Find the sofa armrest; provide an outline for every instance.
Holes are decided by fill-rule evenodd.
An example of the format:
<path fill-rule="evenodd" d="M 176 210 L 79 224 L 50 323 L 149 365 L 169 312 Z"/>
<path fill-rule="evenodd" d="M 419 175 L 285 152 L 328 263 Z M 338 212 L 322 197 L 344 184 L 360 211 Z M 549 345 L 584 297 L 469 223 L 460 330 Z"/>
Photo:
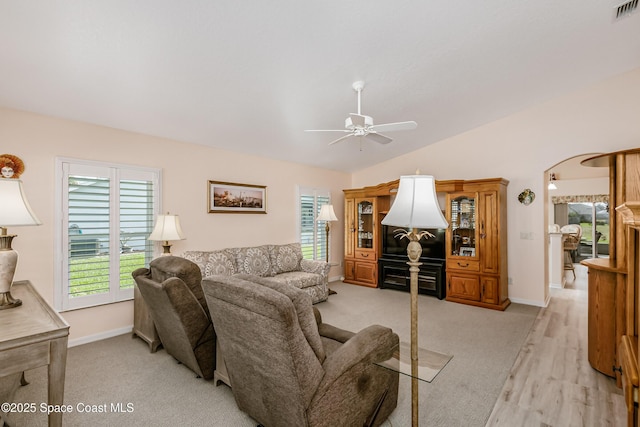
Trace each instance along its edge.
<path fill-rule="evenodd" d="M 323 323 L 321 314 L 317 307 L 314 306 L 312 307 L 315 318 L 316 323 L 318 330 L 320 336 L 326 338 L 342 343 L 344 343 L 350 339 L 356 334 L 353 332 L 341 329 L 329 324 Z"/>
<path fill-rule="evenodd" d="M 399 337 L 391 329 L 378 325 L 371 325 L 354 335 L 338 349 L 327 357 L 323 364 L 325 370 L 325 374 L 316 394 L 316 397 L 322 396 L 331 388 L 333 383 L 355 366 L 359 364 L 372 364 L 378 362 L 382 362 L 392 357 L 399 345 Z"/>
<path fill-rule="evenodd" d="M 330 264 L 324 261 L 318 260 L 311 260 L 303 258 L 300 263 L 300 269 L 304 272 L 320 274 L 326 280 L 328 280 L 328 276 L 330 268 Z"/>
<path fill-rule="evenodd" d="M 180 278 L 170 278 L 161 283 L 176 312 L 179 317 L 191 344 L 194 349 L 205 342 L 210 340 L 212 336 L 207 336 L 206 331 L 213 326 L 205 311 L 202 307 L 198 300 L 185 283 Z"/>
<path fill-rule="evenodd" d="M 318 331 L 321 336 L 327 338 L 337 341 L 341 343 L 345 343 L 356 335 L 356 334 L 350 331 L 345 330 L 326 323 L 322 323 L 318 325 Z"/>

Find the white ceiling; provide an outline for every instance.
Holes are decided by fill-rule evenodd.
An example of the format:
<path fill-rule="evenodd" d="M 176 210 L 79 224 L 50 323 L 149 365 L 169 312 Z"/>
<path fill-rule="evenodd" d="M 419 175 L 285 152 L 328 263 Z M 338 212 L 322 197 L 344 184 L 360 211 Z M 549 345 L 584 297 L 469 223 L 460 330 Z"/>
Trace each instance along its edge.
<path fill-rule="evenodd" d="M 598 0 L 383 1 L 379 0 L 325 1 L 143 0 L 0 0 L 0 106 L 25 110 L 117 128 L 339 170 L 354 171 L 419 148 L 604 79 L 640 67 L 640 10 L 614 23 L 614 7 L 622 1 Z M 356 111 L 356 96 L 350 85 L 358 79 L 367 82 L 362 97 L 362 113 L 373 117 L 375 123 L 416 120 L 419 129 L 389 134 L 395 141 L 386 145 L 352 139 L 329 147 L 327 143 L 343 134 L 305 133 L 304 129 L 341 129 L 348 114 Z"/>

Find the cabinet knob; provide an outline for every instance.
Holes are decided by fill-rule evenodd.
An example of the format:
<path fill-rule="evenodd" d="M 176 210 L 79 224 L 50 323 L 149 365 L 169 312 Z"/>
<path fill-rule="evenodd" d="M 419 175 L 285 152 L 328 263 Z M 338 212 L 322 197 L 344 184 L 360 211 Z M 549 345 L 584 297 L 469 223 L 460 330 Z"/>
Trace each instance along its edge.
<path fill-rule="evenodd" d="M 467 264 L 466 262 L 463 266 L 463 264 L 459 262 L 457 262 L 458 266 L 461 267 L 465 268 L 469 266 L 468 262 Z"/>
<path fill-rule="evenodd" d="M 611 367 L 613 368 L 612 369 L 615 375 L 616 370 L 617 371 L 618 371 L 622 377 L 623 372 L 622 369 L 621 365 L 620 367 L 616 367 L 615 365 Z"/>

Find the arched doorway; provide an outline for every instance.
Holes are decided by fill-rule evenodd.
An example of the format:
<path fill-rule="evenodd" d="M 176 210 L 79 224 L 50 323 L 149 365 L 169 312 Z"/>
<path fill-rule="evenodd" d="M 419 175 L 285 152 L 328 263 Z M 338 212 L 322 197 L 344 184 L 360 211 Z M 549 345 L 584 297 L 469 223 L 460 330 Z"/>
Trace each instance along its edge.
<path fill-rule="evenodd" d="M 558 254 L 557 243 L 555 253 L 552 244 L 553 234 L 548 233 L 546 253 L 547 287 L 563 287 L 566 281 L 570 282 L 573 276 L 564 268 L 566 263 L 578 263 L 583 259 L 599 257 L 607 257 L 610 239 L 609 230 L 609 167 L 588 167 L 581 165 L 582 161 L 598 153 L 588 153 L 564 160 L 554 165 L 545 171 L 545 179 L 548 183 L 545 187 L 545 225 L 550 233 L 556 225 L 556 229 L 569 224 L 580 225 L 581 233 L 576 249 Z M 558 273 L 558 263 L 562 263 L 562 271 Z"/>

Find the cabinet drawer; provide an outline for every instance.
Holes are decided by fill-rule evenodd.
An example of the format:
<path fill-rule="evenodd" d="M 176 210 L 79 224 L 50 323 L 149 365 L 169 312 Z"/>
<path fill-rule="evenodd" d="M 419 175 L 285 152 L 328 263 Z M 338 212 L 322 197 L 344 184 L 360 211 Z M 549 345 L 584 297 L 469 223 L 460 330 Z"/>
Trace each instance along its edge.
<path fill-rule="evenodd" d="M 375 261 L 376 261 L 376 257 L 374 252 L 370 251 L 356 250 L 355 253 L 355 258 L 360 260 Z"/>
<path fill-rule="evenodd" d="M 480 265 L 478 261 L 472 261 L 455 259 L 447 261 L 447 269 L 453 269 L 458 270 L 465 271 L 480 272 Z"/>
<path fill-rule="evenodd" d="M 4 376 L 18 372 L 33 369 L 50 363 L 50 342 L 45 341 L 11 349 L 0 352 L 0 376 Z"/>

